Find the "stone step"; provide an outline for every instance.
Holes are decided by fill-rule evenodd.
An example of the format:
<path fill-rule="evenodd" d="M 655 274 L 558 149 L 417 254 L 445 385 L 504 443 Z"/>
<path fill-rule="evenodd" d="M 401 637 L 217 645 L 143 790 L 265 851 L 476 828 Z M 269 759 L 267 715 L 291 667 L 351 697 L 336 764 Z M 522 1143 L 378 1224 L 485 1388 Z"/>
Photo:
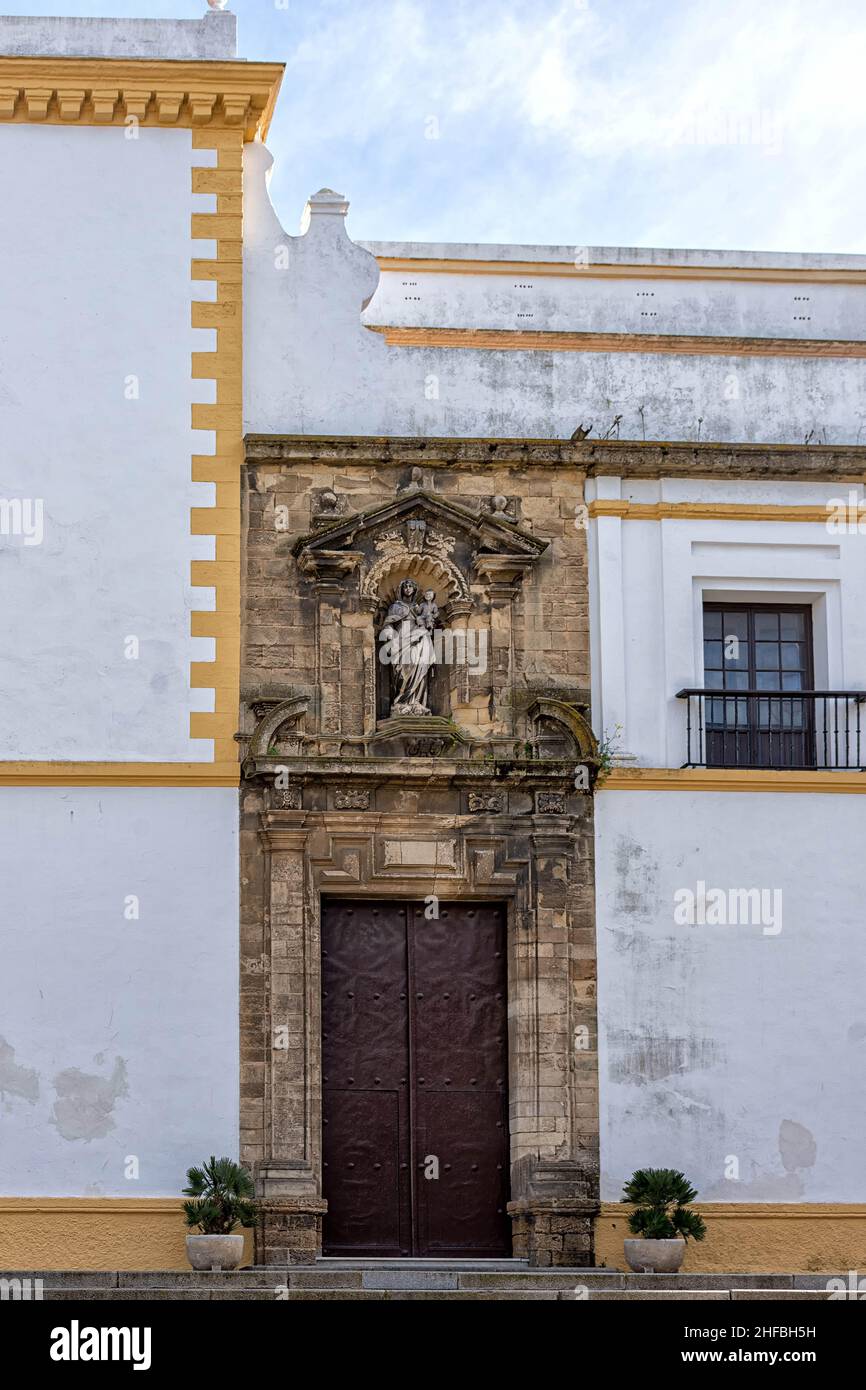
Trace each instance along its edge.
<path fill-rule="evenodd" d="M 831 1279 L 844 1293 L 848 1277 L 826 1273 L 796 1274 L 627 1274 L 612 1270 L 566 1268 L 530 1269 L 524 1262 L 322 1261 L 310 1266 L 251 1268 L 225 1273 L 182 1271 L 0 1271 L 1 1279 L 27 1281 L 41 1280 L 43 1297 L 55 1301 L 213 1300 L 264 1301 L 387 1300 L 408 1298 L 507 1301 L 511 1299 L 645 1301 L 675 1299 L 711 1299 L 808 1301 L 828 1298 Z"/>
<path fill-rule="evenodd" d="M 510 1272 L 530 1269 L 528 1262 L 517 1258 L 499 1259 L 459 1259 L 408 1257 L 394 1258 L 359 1258 L 320 1256 L 315 1261 L 316 1269 L 339 1271 L 350 1270 L 369 1270 L 416 1269 L 428 1271 L 455 1270 L 462 1272 L 479 1271 Z M 258 1270 L 268 1267 L 262 1266 L 251 1267 Z M 606 1272 L 597 1268 L 596 1272 Z"/>
<path fill-rule="evenodd" d="M 331 1287 L 314 1289 L 283 1289 L 277 1294 L 273 1289 L 233 1287 L 209 1288 L 140 1286 L 136 1288 L 102 1287 L 57 1288 L 45 1287 L 43 1301 L 87 1302 L 170 1301 L 261 1301 L 270 1303 L 281 1301 L 576 1301 L 576 1295 L 569 1289 L 542 1288 L 458 1290 L 428 1289 L 372 1289 Z M 658 1290 L 620 1289 L 591 1289 L 583 1296 L 587 1301 L 650 1302 L 707 1301 L 828 1301 L 826 1290 L 728 1289 L 699 1289 L 682 1288 Z"/>
<path fill-rule="evenodd" d="M 414 1300 L 501 1301 L 555 1301 L 562 1296 L 555 1290 L 548 1292 L 534 1290 L 478 1292 L 415 1290 L 368 1290 L 356 1288 L 334 1288 L 289 1290 L 277 1298 L 273 1290 L 261 1289 L 227 1288 L 216 1290 L 171 1287 L 101 1288 L 45 1288 L 44 1301 L 89 1302 L 112 1301 L 265 1301 L 271 1303 L 278 1301 L 395 1301 Z"/>

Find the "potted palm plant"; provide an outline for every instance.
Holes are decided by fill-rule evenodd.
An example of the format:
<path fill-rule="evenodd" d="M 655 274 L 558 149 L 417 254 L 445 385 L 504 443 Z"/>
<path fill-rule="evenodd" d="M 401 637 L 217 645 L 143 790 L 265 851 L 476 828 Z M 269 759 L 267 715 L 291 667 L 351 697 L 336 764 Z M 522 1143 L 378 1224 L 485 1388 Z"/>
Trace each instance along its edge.
<path fill-rule="evenodd" d="M 242 1233 L 235 1233 L 237 1226 L 249 1227 L 255 1225 L 257 1215 L 252 1178 L 246 1170 L 230 1159 L 212 1157 L 200 1167 L 191 1167 L 187 1173 L 188 1185 L 182 1190 L 189 1199 L 183 1205 L 187 1226 L 198 1233 L 186 1236 L 187 1257 L 193 1269 L 219 1271 L 237 1269 L 243 1257 L 244 1238 Z"/>
<path fill-rule="evenodd" d="M 629 1230 L 638 1238 L 624 1240 L 625 1257 L 630 1268 L 637 1272 L 677 1272 L 682 1264 L 688 1237 L 700 1242 L 706 1236 L 706 1226 L 700 1215 L 688 1207 L 698 1194 L 683 1174 L 677 1170 L 648 1168 L 636 1171 L 623 1188 L 623 1201 L 635 1206 L 628 1219 Z"/>

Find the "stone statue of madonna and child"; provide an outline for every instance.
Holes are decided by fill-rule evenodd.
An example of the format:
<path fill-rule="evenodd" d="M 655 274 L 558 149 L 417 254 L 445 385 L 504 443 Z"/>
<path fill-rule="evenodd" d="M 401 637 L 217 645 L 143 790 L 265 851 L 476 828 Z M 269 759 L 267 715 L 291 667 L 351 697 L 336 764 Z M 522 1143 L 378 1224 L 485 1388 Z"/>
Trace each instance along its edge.
<path fill-rule="evenodd" d="M 379 634 L 379 660 L 391 667 L 391 716 L 423 716 L 432 714 L 428 704 L 430 680 L 437 660 L 433 634 L 437 625 L 439 611 L 433 588 L 425 590 L 422 600 L 418 584 L 410 577 L 400 582 L 396 597 L 389 607 Z"/>

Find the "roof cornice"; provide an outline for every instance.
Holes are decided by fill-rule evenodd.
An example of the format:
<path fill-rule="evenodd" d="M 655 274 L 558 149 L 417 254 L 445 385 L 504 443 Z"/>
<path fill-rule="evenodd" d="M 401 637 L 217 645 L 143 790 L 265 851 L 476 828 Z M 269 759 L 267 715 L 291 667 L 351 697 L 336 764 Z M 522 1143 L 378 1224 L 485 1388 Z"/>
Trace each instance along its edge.
<path fill-rule="evenodd" d="M 266 136 L 284 69 L 282 64 L 213 60 L 0 57 L 0 123 L 122 125 L 134 116 L 141 125 L 166 128 L 210 126 L 243 127 L 245 141 Z"/>
<path fill-rule="evenodd" d="M 861 481 L 866 475 L 866 445 L 812 445 L 670 441 L 590 440 L 579 441 L 525 438 L 436 438 L 372 436 L 327 436 L 276 434 L 249 434 L 244 438 L 247 463 L 288 464 L 331 460 L 342 465 L 371 462 L 398 467 L 448 468 L 457 464 L 495 468 L 537 466 L 574 468 L 589 476 L 608 475 L 655 478 L 676 476 L 811 479 Z"/>

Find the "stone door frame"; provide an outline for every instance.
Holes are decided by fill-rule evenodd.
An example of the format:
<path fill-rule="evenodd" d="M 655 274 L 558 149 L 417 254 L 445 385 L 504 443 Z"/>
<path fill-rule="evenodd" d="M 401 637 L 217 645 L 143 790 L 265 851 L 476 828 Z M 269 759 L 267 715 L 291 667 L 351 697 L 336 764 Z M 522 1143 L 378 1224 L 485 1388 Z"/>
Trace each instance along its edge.
<path fill-rule="evenodd" d="M 281 1264 L 312 1260 L 321 1248 L 322 1188 L 321 1151 L 321 1011 L 320 906 L 322 896 L 422 900 L 434 894 L 443 900 L 503 902 L 507 908 L 510 1180 L 514 1249 L 539 1264 L 591 1262 L 591 1220 L 598 1207 L 598 1117 L 595 1054 L 595 957 L 593 923 L 591 797 L 586 797 L 584 818 L 562 815 L 400 815 L 365 811 L 268 809 L 261 816 L 267 931 L 264 1043 L 264 1161 L 257 1164 L 257 1185 L 263 1203 L 258 1262 Z M 578 1026 L 586 1028 L 591 1045 L 577 1055 L 573 1042 Z"/>

